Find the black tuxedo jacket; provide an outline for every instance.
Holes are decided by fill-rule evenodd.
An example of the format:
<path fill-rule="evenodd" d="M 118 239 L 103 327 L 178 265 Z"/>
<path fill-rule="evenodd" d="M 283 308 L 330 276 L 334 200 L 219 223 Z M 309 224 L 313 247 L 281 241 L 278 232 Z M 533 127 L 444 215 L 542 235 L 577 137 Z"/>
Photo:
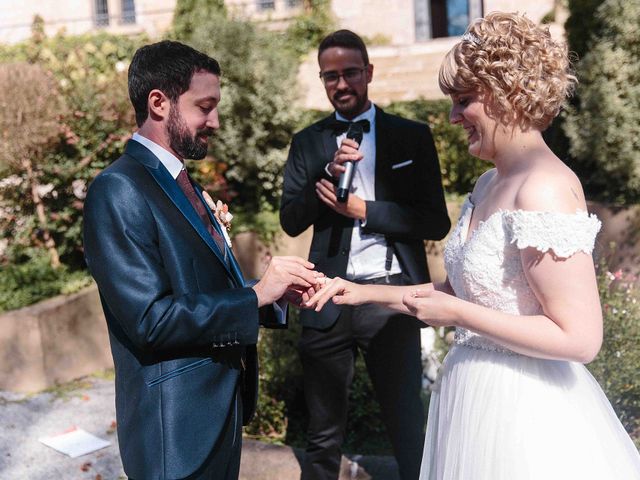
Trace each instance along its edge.
<path fill-rule="evenodd" d="M 84 208 L 84 245 L 87 264 L 97 283 L 108 326 L 116 374 L 116 405 L 119 446 L 126 475 L 138 479 L 171 479 L 187 477 L 201 465 L 211 451 L 231 410 L 236 407 L 235 394 L 239 380 L 242 384 L 245 421 L 252 415 L 256 403 L 257 381 L 256 344 L 259 326 L 259 313 L 256 294 L 245 283 L 236 260 L 228 248 L 229 264 L 177 183 L 156 156 L 138 142 L 130 141 L 121 157 L 96 177 L 89 189 Z"/>
<path fill-rule="evenodd" d="M 415 284 L 429 282 L 424 239 L 440 240 L 446 235 L 450 227 L 444 197 L 438 158 L 429 127 L 424 124 L 388 114 L 376 107 L 376 142 L 375 201 L 367 201 L 366 233 L 383 234 L 394 249 L 403 270 Z M 324 168 L 332 159 L 337 148 L 336 137 L 328 126 L 336 117 L 332 115 L 295 134 L 285 169 L 284 186 L 280 211 L 281 226 L 288 235 L 297 236 L 313 224 L 314 232 L 308 259 L 316 265 L 316 269 L 331 277 L 338 276 L 345 277 L 354 221 L 333 211 L 316 196 L 315 182 L 326 176 Z M 340 308 L 329 302 L 320 313 L 308 310 L 300 312 L 303 325 L 316 328 L 327 328 L 336 321 Z"/>

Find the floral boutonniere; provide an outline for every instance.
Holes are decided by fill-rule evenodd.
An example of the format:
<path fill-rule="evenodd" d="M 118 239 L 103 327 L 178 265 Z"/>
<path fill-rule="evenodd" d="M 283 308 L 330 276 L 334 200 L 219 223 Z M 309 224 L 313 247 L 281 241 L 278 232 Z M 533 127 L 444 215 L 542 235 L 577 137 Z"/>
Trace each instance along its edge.
<path fill-rule="evenodd" d="M 226 241 L 230 249 L 232 244 L 229 234 L 231 230 L 231 222 L 234 216 L 229 212 L 228 205 L 219 200 L 215 203 L 211 197 L 205 190 L 202 193 L 205 200 L 212 211 L 216 219 L 223 228 L 222 230 Z"/>

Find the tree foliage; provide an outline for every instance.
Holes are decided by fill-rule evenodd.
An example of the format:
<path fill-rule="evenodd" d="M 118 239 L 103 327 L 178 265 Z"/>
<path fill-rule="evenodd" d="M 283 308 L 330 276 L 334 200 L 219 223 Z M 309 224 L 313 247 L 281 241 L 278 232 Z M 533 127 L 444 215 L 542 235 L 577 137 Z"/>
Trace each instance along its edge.
<path fill-rule="evenodd" d="M 565 23 L 568 44 L 572 52 L 576 53 L 579 59 L 583 57 L 589 49 L 589 45 L 592 38 L 597 38 L 602 27 L 602 22 L 600 17 L 596 16 L 597 9 L 605 0 L 568 0 L 567 5 L 569 14 Z"/>
<path fill-rule="evenodd" d="M 40 95 L 51 92 L 60 106 L 41 112 L 51 124 L 49 139 L 45 147 L 29 155 L 34 167 L 34 174 L 39 183 L 38 196 L 47 215 L 46 225 L 59 252 L 61 263 L 72 271 L 84 269 L 81 233 L 83 200 L 87 185 L 98 172 L 118 157 L 135 124 L 127 95 L 126 80 L 126 66 L 141 39 L 100 34 L 69 37 L 61 36 L 50 38 L 38 35 L 16 46 L 0 46 L 0 68 L 7 68 L 8 64 L 21 62 L 41 71 L 49 84 L 40 91 Z M 34 252 L 43 246 L 42 225 L 36 217 L 32 184 L 27 170 L 15 170 L 0 183 L 0 240 L 4 246 L 0 251 L 0 264 L 19 265 L 39 260 Z M 22 83 L 12 93 L 11 104 L 18 105 L 30 102 L 30 83 Z M 10 122 L 16 109 L 3 107 L 0 111 L 0 123 Z M 23 151 L 26 146 L 19 147 L 20 137 L 16 132 L 8 142 Z M 33 141 L 46 131 L 34 133 Z M 37 125 L 35 117 L 33 127 Z"/>
<path fill-rule="evenodd" d="M 640 37 L 637 32 L 640 21 L 640 2 L 630 2 L 623 0 L 607 0 L 597 9 L 596 20 L 601 23 L 600 36 L 593 38 L 588 51 L 578 65 L 578 76 L 580 80 L 577 103 L 567 116 L 564 128 L 571 143 L 570 153 L 574 160 L 574 167 L 581 177 L 590 198 L 616 203 L 632 203 L 640 200 Z"/>

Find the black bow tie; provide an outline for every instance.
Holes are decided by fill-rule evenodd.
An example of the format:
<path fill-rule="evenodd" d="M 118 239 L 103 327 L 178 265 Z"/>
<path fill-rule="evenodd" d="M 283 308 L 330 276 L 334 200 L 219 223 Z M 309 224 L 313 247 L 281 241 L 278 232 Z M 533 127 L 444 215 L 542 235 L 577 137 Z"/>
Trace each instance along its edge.
<path fill-rule="evenodd" d="M 365 133 L 370 131 L 370 121 L 365 119 L 354 122 L 350 122 L 334 119 L 328 123 L 327 128 L 331 129 L 335 135 L 340 135 L 348 130 L 349 126 L 353 123 L 359 124 L 362 128 Z"/>

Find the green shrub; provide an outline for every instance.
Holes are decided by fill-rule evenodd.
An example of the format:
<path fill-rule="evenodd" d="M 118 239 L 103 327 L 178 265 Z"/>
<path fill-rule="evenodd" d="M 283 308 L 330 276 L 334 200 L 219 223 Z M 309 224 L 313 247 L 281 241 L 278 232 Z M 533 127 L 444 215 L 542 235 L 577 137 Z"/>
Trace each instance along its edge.
<path fill-rule="evenodd" d="M 323 38 L 328 34 L 335 29 L 336 23 L 331 11 L 331 6 L 329 0 L 306 0 L 304 3 L 304 12 L 292 20 L 285 33 L 286 42 L 290 49 L 299 56 L 303 56 L 311 51 L 315 51 Z"/>
<path fill-rule="evenodd" d="M 620 271 L 613 273 L 607 270 L 606 264 L 602 263 L 599 268 L 598 283 L 604 318 L 604 341 L 599 355 L 588 367 L 591 372 L 601 385 L 621 421 L 636 443 L 640 448 L 640 371 L 638 367 L 640 363 L 640 308 L 637 278 L 625 275 Z"/>
<path fill-rule="evenodd" d="M 0 312 L 20 308 L 57 295 L 73 293 L 90 284 L 92 279 L 85 273 L 81 271 L 71 272 L 65 266 L 55 269 L 51 266 L 49 257 L 44 251 L 33 250 L 22 254 L 27 256 L 27 260 L 16 264 L 0 265 Z"/>
<path fill-rule="evenodd" d="M 121 37 L 102 33 L 97 35 L 43 37 L 38 36 L 15 46 L 0 46 L 0 63 L 25 62 L 33 64 L 53 74 L 62 103 L 66 105 L 66 114 L 57 119 L 60 132 L 57 141 L 37 154 L 35 177 L 41 188 L 39 196 L 47 216 L 46 224 L 36 221 L 34 201 L 30 191 L 32 184 L 26 171 L 15 170 L 14 175 L 0 185 L 0 207 L 4 211 L 0 218 L 0 240 L 8 241 L 9 247 L 0 257 L 0 262 L 19 265 L 21 260 L 8 254 L 30 248 L 43 248 L 46 243 L 42 232 L 47 227 L 60 254 L 60 260 L 72 271 L 84 270 L 81 233 L 83 201 L 87 185 L 98 172 L 118 157 L 135 124 L 127 93 L 126 70 L 129 60 L 144 37 Z M 0 115 L 11 115 L 11 111 L 1 110 Z M 25 89 L 25 98 L 14 102 L 27 101 Z"/>
<path fill-rule="evenodd" d="M 593 199 L 616 204 L 630 204 L 640 200 L 640 37 L 637 32 L 640 21 L 640 3 L 623 0 L 607 0 L 597 8 L 596 18 L 599 23 L 599 36 L 591 38 L 588 51 L 578 65 L 578 97 L 575 107 L 568 113 L 564 128 L 571 143 L 569 151 L 573 159 L 571 165 L 581 178 L 588 196 Z"/>

